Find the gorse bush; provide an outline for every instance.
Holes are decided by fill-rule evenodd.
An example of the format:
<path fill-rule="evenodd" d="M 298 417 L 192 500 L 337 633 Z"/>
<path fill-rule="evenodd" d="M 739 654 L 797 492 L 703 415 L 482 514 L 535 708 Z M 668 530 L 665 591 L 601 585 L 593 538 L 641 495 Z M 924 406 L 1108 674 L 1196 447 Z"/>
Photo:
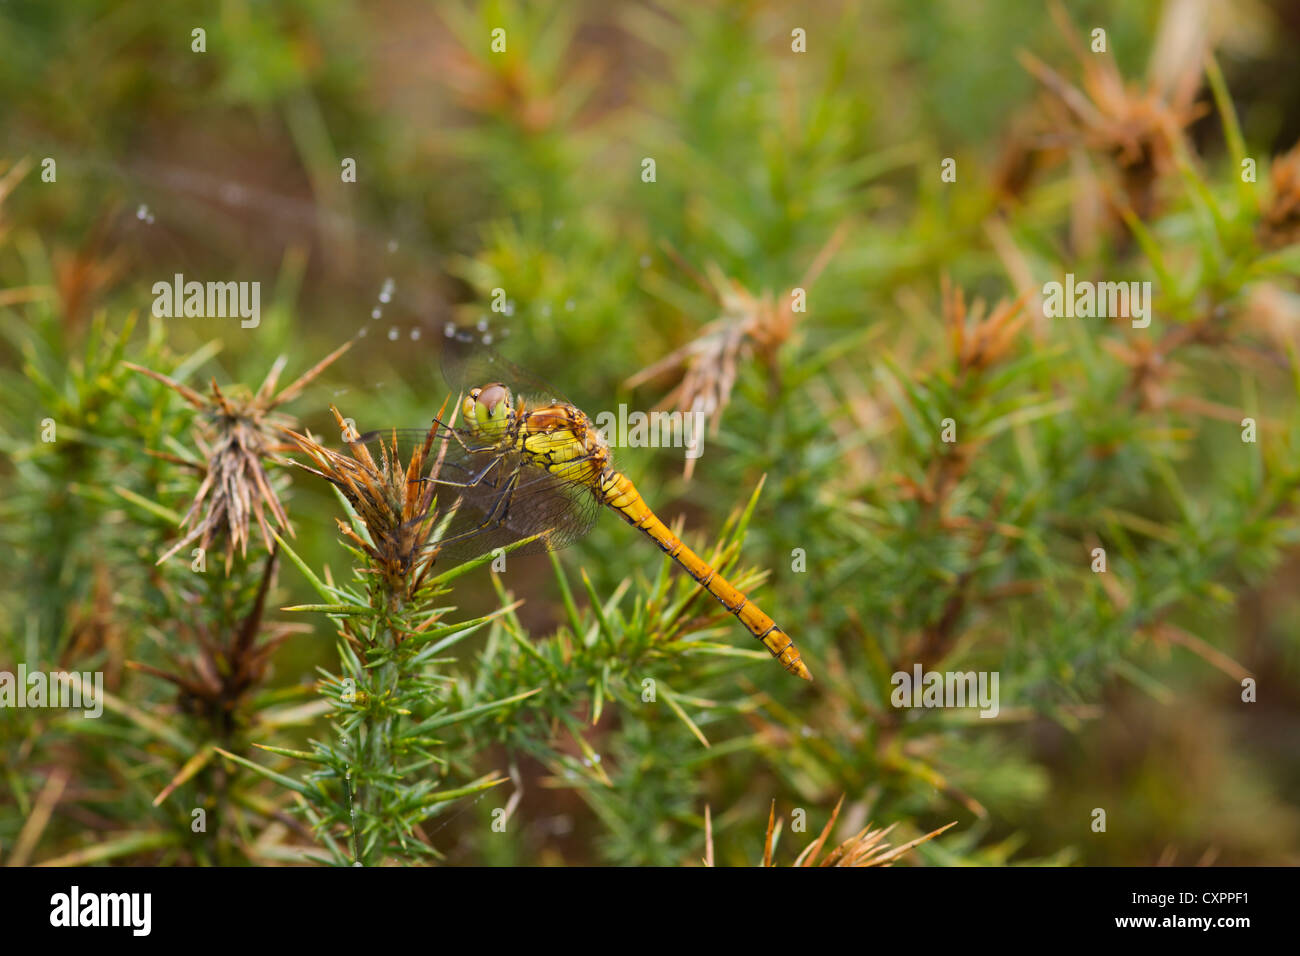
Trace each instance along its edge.
<path fill-rule="evenodd" d="M 193 24 L 173 11 L 7 7 L 0 37 L 0 231 L 0 474 L 5 484 L 0 674 L 74 672 L 103 715 L 11 697 L 0 710 L 0 858 L 12 863 L 735 864 L 1294 862 L 1300 815 L 1285 793 L 1297 767 L 1286 742 L 1297 697 L 1296 506 L 1300 475 L 1300 150 L 1294 78 L 1262 90 L 1250 76 L 1295 45 L 1255 7 L 1189 24 L 1187 7 L 1071 6 L 847 4 L 795 12 L 776 4 L 453 4 L 379 19 L 359 6 L 299 4 Z M 724 607 L 608 508 L 574 547 L 546 553 L 543 530 L 503 547 L 437 549 L 457 494 L 439 471 L 445 430 L 410 436 L 461 411 L 459 385 L 437 374 L 446 325 L 477 330 L 597 421 L 651 408 L 702 424 L 696 448 L 615 447 L 615 462 L 685 544 L 789 632 L 815 680 L 794 680 Z M 159 308 L 158 285 L 259 282 L 259 314 Z M 95 78 L 66 66 L 95 51 Z"/>

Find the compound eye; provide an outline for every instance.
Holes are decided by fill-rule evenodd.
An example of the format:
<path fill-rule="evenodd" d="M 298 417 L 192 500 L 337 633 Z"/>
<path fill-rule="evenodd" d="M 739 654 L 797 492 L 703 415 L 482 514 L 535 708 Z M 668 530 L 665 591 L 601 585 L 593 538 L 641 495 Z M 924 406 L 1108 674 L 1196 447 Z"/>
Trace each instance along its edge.
<path fill-rule="evenodd" d="M 504 413 L 509 404 L 510 393 L 502 384 L 491 384 L 477 390 L 476 398 L 479 404 L 486 408 L 489 414 L 494 417 Z"/>

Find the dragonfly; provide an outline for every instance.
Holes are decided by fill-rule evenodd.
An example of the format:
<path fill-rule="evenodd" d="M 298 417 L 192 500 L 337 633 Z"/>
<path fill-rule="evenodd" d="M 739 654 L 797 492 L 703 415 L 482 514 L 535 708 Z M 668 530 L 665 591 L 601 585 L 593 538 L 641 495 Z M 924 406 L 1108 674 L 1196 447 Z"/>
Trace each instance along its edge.
<path fill-rule="evenodd" d="M 452 326 L 443 344 L 443 376 L 464 394 L 460 426 L 434 422 L 448 440 L 437 482 L 455 492 L 462 506 L 436 545 L 447 558 L 477 556 L 537 535 L 521 552 L 563 548 L 586 534 L 604 508 L 610 508 L 651 539 L 759 639 L 788 671 L 811 681 L 811 675 L 787 632 L 682 542 L 651 510 L 630 480 L 615 468 L 606 440 L 588 417 L 551 387 L 506 361 L 492 348 Z M 385 279 L 366 321 L 352 337 L 407 344 L 447 305 L 425 281 L 430 250 L 404 233 L 400 244 L 390 230 L 380 232 L 354 221 L 341 222 L 302 202 L 193 170 L 173 166 L 147 167 L 143 179 L 109 161 L 93 161 L 84 172 L 100 174 L 111 194 L 123 190 L 141 200 L 106 218 L 112 246 L 135 248 L 150 281 L 161 271 L 183 270 L 187 276 L 206 276 L 213 267 L 207 254 L 194 261 L 184 253 L 193 241 L 203 246 L 213 234 L 227 235 L 240 263 L 250 239 L 266 242 L 272 262 L 285 259 L 279 245 L 317 240 L 326 250 L 342 243 L 339 262 L 348 262 L 346 237 L 362 237 L 368 264 L 398 279 Z M 329 254 L 321 306 L 354 308 L 362 294 Z M 375 448 L 392 435 L 423 445 L 429 429 L 388 429 L 360 437 Z M 250 233 L 242 228 L 245 213 L 268 209 L 274 214 Z M 421 351 L 398 343 L 389 357 L 395 364 Z M 366 336 L 382 315 L 387 334 Z M 348 382 L 330 397 L 355 388 Z M 361 266 L 353 271 L 363 276 L 373 271 Z"/>
<path fill-rule="evenodd" d="M 446 526 L 434 546 L 445 556 L 482 554 L 533 537 L 517 549 L 523 553 L 561 549 L 587 534 L 601 513 L 609 508 L 654 542 L 768 649 L 788 672 L 811 682 L 812 676 L 790 636 L 755 603 L 690 548 L 656 515 L 627 476 L 617 469 L 606 438 L 586 414 L 545 383 L 509 362 L 481 339 L 450 323 L 445 330 L 442 365 L 445 379 L 463 397 L 451 421 L 432 420 L 441 449 L 441 464 L 431 480 L 456 500 Z M 358 440 L 376 448 L 391 440 L 425 444 L 430 429 L 376 429 Z"/>

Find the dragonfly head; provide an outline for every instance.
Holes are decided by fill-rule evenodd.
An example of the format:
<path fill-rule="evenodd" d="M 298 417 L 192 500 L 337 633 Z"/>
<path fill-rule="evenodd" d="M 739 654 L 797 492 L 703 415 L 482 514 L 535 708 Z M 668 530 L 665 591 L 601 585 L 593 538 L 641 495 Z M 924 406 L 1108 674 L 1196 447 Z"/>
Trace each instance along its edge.
<path fill-rule="evenodd" d="M 513 415 L 513 404 L 510 390 L 500 383 L 495 383 L 473 388 L 462 404 L 462 415 L 469 428 L 473 431 L 487 438 L 501 437 L 505 434 L 507 426 Z"/>

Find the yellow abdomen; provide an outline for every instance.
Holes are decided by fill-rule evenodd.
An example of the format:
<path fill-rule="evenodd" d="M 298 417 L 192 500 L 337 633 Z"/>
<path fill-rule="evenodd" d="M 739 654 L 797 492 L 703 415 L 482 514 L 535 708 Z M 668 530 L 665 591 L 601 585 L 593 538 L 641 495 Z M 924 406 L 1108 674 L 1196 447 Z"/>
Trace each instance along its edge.
<path fill-rule="evenodd" d="M 625 520 L 649 536 L 697 582 L 711 594 L 757 638 L 762 642 L 790 673 L 810 681 L 812 677 L 790 637 L 767 615 L 688 547 L 655 515 L 626 476 L 611 469 L 600 477 L 597 494 L 601 501 L 621 514 Z"/>

